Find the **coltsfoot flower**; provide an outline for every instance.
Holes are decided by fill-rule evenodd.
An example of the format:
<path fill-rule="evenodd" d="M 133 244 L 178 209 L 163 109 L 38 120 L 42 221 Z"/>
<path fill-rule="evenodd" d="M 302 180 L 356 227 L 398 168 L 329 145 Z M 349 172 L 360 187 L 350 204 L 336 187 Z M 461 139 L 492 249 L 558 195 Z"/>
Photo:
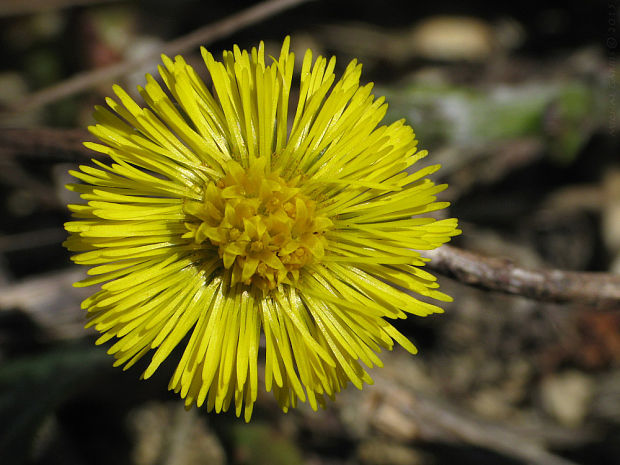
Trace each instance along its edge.
<path fill-rule="evenodd" d="M 302 400 L 315 409 L 351 382 L 357 387 L 373 382 L 365 368 L 383 364 L 376 354 L 398 343 L 413 354 L 417 349 L 387 320 L 441 312 L 440 308 L 411 294 L 448 302 L 450 298 L 439 291 L 435 277 L 422 269 L 425 262 L 418 251 L 436 248 L 460 232 L 455 219 L 436 220 L 424 214 L 448 206 L 434 196 L 445 188 L 426 178 L 440 167 L 436 165 L 416 170 L 414 164 L 428 153 L 418 150 L 413 130 L 402 121 L 380 126 L 388 105 L 371 94 L 372 84 L 360 85 L 361 65 L 352 60 L 338 81 L 334 75 L 335 60 L 304 54 L 299 90 L 292 91 L 294 56 L 286 38 L 278 59 L 265 60 L 263 44 L 247 53 L 235 46 L 219 63 L 205 48 L 201 51 L 213 84 L 211 90 L 182 57 L 164 58 L 159 70 L 165 89 L 150 75 L 140 93 L 147 105 L 143 108 L 118 86 L 113 89 L 119 100 L 107 99 L 108 108 L 96 107 L 97 124 L 89 129 L 103 144 L 86 143 L 87 147 L 110 156 L 111 162 L 92 161 L 98 167 L 86 166 L 70 173 L 82 182 L 67 186 L 80 194 L 86 204 L 68 206 L 76 219 L 64 225 L 70 234 L 65 244 L 77 264 L 90 265 L 89 277 L 75 286 L 100 285 L 100 290 L 83 302 L 90 325 L 102 334 L 97 343 L 115 340 L 109 351 L 126 369 L 154 350 L 143 377 L 148 379 L 180 343 L 183 351 L 168 386 L 191 404 L 220 412 L 234 404 L 237 416 L 250 418 L 258 390 L 258 358 L 264 340 L 264 382 L 285 412 Z M 289 122 L 290 93 L 299 95 Z"/>

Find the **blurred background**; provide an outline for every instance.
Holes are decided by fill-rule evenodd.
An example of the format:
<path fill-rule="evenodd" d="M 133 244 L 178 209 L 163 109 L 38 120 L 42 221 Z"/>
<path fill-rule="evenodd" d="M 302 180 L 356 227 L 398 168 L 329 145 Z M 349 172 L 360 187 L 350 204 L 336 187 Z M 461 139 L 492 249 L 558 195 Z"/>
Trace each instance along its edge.
<path fill-rule="evenodd" d="M 442 288 L 456 299 L 442 315 L 398 322 L 398 328 L 415 342 L 421 353 L 414 357 L 400 350 L 382 354 L 386 367 L 370 371 L 376 383 L 358 392 L 352 385 L 324 410 L 314 414 L 307 405 L 283 415 L 270 395 L 261 391 L 251 423 L 194 409 L 185 413 L 180 398 L 166 390 L 173 364 L 164 365 L 150 382 L 139 381 L 140 365 L 123 373 L 94 341 L 94 333 L 83 329 L 84 317 L 78 303 L 92 291 L 70 287 L 81 275 L 61 246 L 68 214 L 67 170 L 93 157 L 80 147 L 95 104 L 102 104 L 115 81 L 129 90 L 144 82 L 144 73 L 156 71 L 157 59 L 134 66 L 123 76 L 102 80 L 68 96 L 48 94 L 44 103 L 35 93 L 84 72 L 98 70 L 158 53 L 174 39 L 254 5 L 248 1 L 0 0 L 0 463 L 56 465 L 224 465 L 411 465 L 478 464 L 602 465 L 620 463 L 620 313 L 573 305 L 554 305 L 473 289 L 441 276 Z M 443 197 L 452 202 L 450 215 L 459 217 L 464 233 L 454 243 L 466 249 L 508 258 L 523 266 L 620 273 L 620 209 L 618 1 L 429 2 L 317 1 L 299 3 L 244 27 L 233 25 L 228 35 L 207 43 L 214 56 L 236 43 L 245 49 L 264 39 L 268 53 L 277 54 L 283 37 L 290 34 L 294 51 L 336 56 L 340 72 L 353 57 L 364 63 L 363 80 L 375 82 L 375 95 L 385 95 L 390 105 L 386 121 L 407 118 L 430 155 L 429 162 L 444 164 L 434 180 L 451 184 Z M 206 76 L 196 47 L 183 54 Z"/>

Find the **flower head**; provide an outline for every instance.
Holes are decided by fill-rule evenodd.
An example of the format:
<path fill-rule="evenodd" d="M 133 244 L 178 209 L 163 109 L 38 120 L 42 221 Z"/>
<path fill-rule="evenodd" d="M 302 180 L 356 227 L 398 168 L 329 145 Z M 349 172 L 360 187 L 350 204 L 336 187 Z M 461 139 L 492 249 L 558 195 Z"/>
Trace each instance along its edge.
<path fill-rule="evenodd" d="M 447 301 L 451 298 L 437 290 L 436 278 L 421 268 L 425 262 L 418 251 L 438 247 L 460 232 L 455 219 L 436 220 L 423 214 L 446 207 L 434 197 L 447 186 L 434 184 L 426 176 L 440 168 L 436 165 L 416 170 L 414 164 L 427 153 L 417 151 L 414 131 L 402 121 L 379 126 L 388 105 L 371 94 L 372 84 L 360 86 L 361 65 L 353 60 L 337 82 L 334 75 L 335 59 L 304 57 L 298 97 L 289 128 L 289 109 L 294 62 L 287 37 L 277 60 L 265 61 L 263 44 L 247 53 L 236 47 L 218 62 L 203 48 L 202 54 L 213 83 L 211 90 L 180 56 L 172 60 L 164 56 L 159 72 L 167 90 L 151 76 L 139 91 L 147 106 L 143 108 L 118 86 L 113 87 L 119 100 L 106 99 L 111 110 L 96 106 L 96 125 L 89 128 L 103 143 L 86 143 L 87 147 L 110 156 L 111 163 L 98 161 L 70 173 L 82 182 L 68 186 L 87 203 L 69 206 L 76 219 L 64 225 L 70 234 L 65 244 L 76 263 L 93 266 L 79 286 L 100 285 L 100 290 L 83 302 L 90 325 L 102 334 L 97 343 L 116 340 L 109 350 L 126 369 L 154 350 L 143 377 L 149 378 L 175 347 L 186 341 L 169 387 L 183 397 L 187 406 L 207 404 L 208 410 L 225 411 L 232 405 L 249 420 L 258 390 L 258 362 L 261 340 L 264 336 L 265 384 L 285 411 L 300 399 L 317 408 L 351 382 L 359 388 L 372 381 L 365 368 L 382 364 L 376 353 L 393 347 L 395 341 L 414 354 L 417 349 L 387 321 L 411 314 L 424 316 L 442 309 L 411 294 Z"/>

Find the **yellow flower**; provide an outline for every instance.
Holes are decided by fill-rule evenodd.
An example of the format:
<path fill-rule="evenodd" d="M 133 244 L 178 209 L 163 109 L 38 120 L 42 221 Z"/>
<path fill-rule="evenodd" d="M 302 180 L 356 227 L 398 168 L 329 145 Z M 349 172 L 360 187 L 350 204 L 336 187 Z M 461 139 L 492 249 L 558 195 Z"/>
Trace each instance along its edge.
<path fill-rule="evenodd" d="M 294 60 L 286 38 L 279 59 L 265 60 L 263 44 L 249 53 L 236 47 L 219 62 L 204 48 L 202 54 L 212 80 L 212 91 L 180 56 L 172 60 L 164 56 L 159 72 L 168 90 L 164 90 L 151 75 L 140 92 L 148 107 L 142 108 L 118 86 L 113 88 L 119 100 L 106 99 L 112 111 L 96 106 L 96 125 L 89 128 L 104 144 L 86 143 L 87 147 L 110 156 L 112 163 L 93 161 L 98 167 L 82 166 L 71 174 L 82 182 L 67 186 L 88 203 L 69 206 L 76 220 L 65 224 L 70 235 L 65 244 L 77 264 L 90 265 L 89 277 L 75 286 L 100 285 L 101 289 L 82 303 L 91 325 L 102 334 L 97 343 L 116 339 L 109 351 L 127 369 L 151 350 L 155 351 L 142 377 L 149 378 L 175 347 L 183 342 L 184 350 L 168 387 L 183 396 L 186 406 L 207 404 L 207 410 L 226 411 L 233 402 L 237 413 L 250 418 L 258 389 L 258 359 L 264 336 L 265 388 L 273 392 L 283 411 L 306 399 L 314 410 L 351 382 L 357 387 L 373 382 L 364 367 L 382 366 L 376 352 L 392 348 L 395 341 L 414 354 L 417 349 L 386 320 L 412 315 L 424 316 L 442 310 L 402 290 L 444 301 L 451 299 L 437 290 L 436 278 L 421 268 L 426 260 L 416 251 L 436 248 L 460 232 L 455 219 L 439 220 L 420 215 L 448 206 L 434 197 L 445 188 L 425 178 L 440 166 L 412 169 L 427 152 L 416 150 L 415 134 L 403 121 L 379 127 L 387 108 L 383 98 L 373 99 L 372 84 L 360 86 L 361 65 L 353 60 L 337 82 L 334 75 L 335 59 L 313 58 L 308 49 L 303 60 L 299 93 L 290 128 L 289 111 Z"/>

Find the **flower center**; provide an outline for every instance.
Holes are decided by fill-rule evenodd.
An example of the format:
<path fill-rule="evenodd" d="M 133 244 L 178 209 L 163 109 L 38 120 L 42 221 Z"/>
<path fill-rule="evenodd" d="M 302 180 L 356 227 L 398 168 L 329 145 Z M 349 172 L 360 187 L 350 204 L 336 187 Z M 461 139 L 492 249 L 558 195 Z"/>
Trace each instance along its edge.
<path fill-rule="evenodd" d="M 274 288 L 281 283 L 295 284 L 299 276 L 299 270 L 304 266 L 322 259 L 327 241 L 322 234 L 334 224 L 327 217 L 316 214 L 316 203 L 300 192 L 297 186 L 299 178 L 287 181 L 275 173 L 266 172 L 264 160 L 258 158 L 248 170 L 235 162 L 228 163 L 226 175 L 216 183 L 209 183 L 206 188 L 203 202 L 187 201 L 184 210 L 195 221 L 186 223 L 188 231 L 183 237 L 192 238 L 198 244 L 209 242 L 216 247 L 225 268 L 232 270 L 231 284 L 241 283 L 255 285 L 266 291 Z"/>

